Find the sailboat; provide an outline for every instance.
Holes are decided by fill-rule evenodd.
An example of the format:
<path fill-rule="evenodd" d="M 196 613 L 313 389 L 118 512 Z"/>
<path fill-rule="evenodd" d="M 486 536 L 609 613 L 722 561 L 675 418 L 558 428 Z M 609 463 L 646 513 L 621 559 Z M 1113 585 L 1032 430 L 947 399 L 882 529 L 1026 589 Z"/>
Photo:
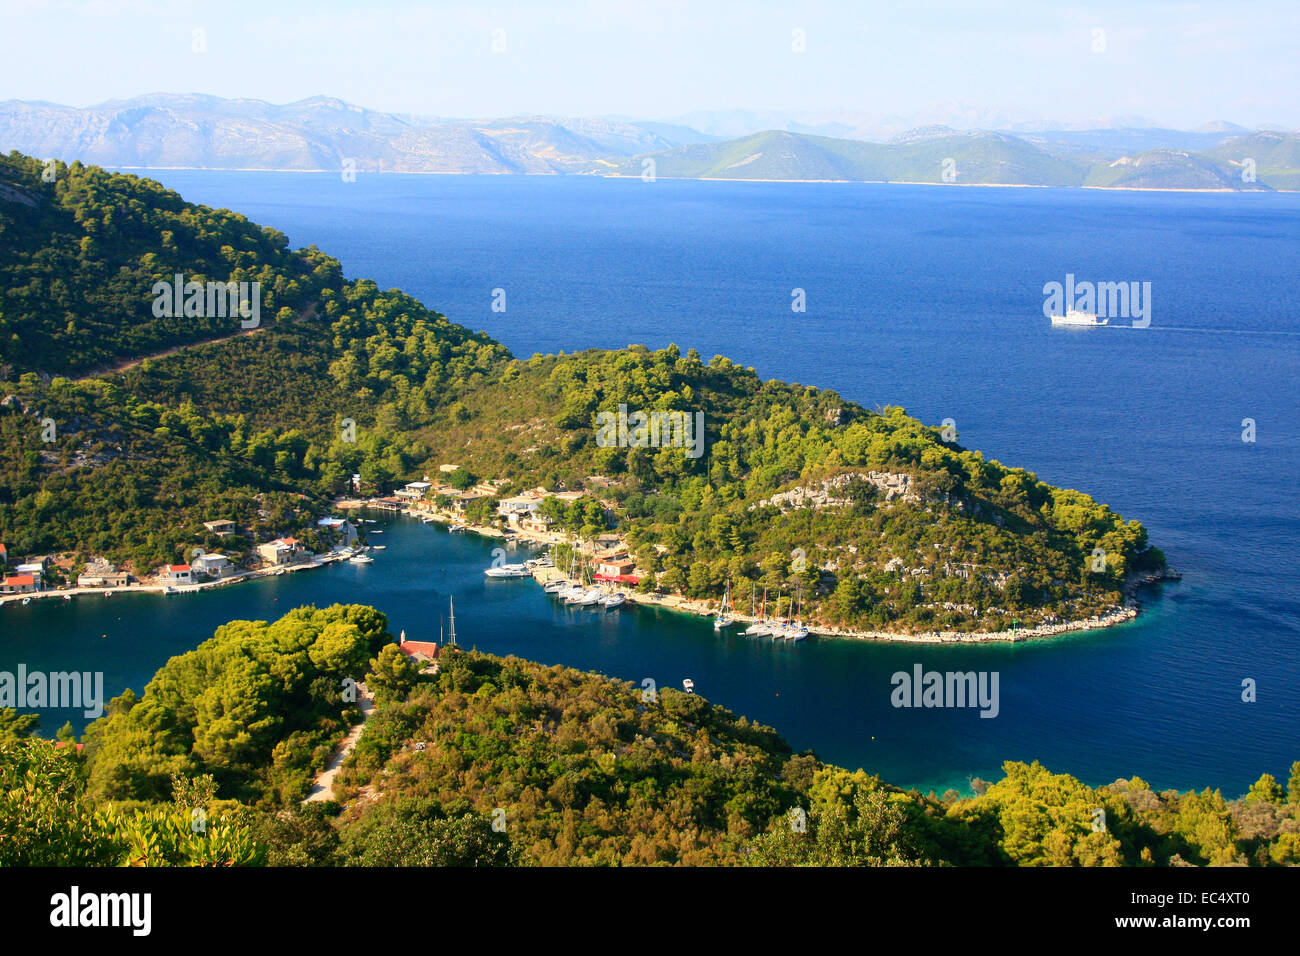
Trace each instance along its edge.
<path fill-rule="evenodd" d="M 787 623 L 784 619 L 780 617 L 780 608 L 781 592 L 778 590 L 778 595 L 774 605 L 774 617 L 769 623 L 769 628 L 766 634 L 775 638 L 780 638 L 784 636 L 784 631 Z"/>
<path fill-rule="evenodd" d="M 718 615 L 715 619 L 713 626 L 717 631 L 730 626 L 734 623 L 734 618 L 728 612 L 731 601 L 730 583 L 728 580 Z"/>
<path fill-rule="evenodd" d="M 772 626 L 764 621 L 767 592 L 765 588 L 763 597 L 763 601 L 760 607 L 758 619 L 755 623 L 749 626 L 743 633 L 749 636 L 759 636 L 770 634 L 772 630 Z"/>
<path fill-rule="evenodd" d="M 802 594 L 800 591 L 799 598 L 799 610 L 794 613 L 794 620 L 782 627 L 776 636 L 795 641 L 801 641 L 807 638 L 809 631 L 802 623 L 799 617 L 802 605 Z"/>
<path fill-rule="evenodd" d="M 566 590 L 561 593 L 565 600 L 566 604 L 575 605 L 581 605 L 587 602 L 589 594 L 586 582 L 585 568 L 580 562 L 571 566 L 576 570 L 577 578 Z"/>
<path fill-rule="evenodd" d="M 449 632 L 447 642 L 448 646 L 457 646 L 454 622 L 454 596 L 449 596 L 449 607 L 450 619 Z"/>

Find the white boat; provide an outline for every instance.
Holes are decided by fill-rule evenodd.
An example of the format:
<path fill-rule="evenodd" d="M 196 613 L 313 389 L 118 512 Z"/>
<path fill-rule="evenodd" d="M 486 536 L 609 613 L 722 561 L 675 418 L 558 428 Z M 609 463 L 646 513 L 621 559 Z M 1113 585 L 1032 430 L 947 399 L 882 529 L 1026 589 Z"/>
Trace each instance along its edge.
<path fill-rule="evenodd" d="M 72 595 L 64 595 L 63 598 L 66 601 L 71 601 L 72 599 Z"/>
<path fill-rule="evenodd" d="M 570 587 L 570 583 L 562 579 L 556 579 L 543 585 L 543 589 L 546 594 L 557 595 Z"/>
<path fill-rule="evenodd" d="M 747 628 L 743 633 L 748 636 L 762 636 L 771 634 L 774 626 L 773 623 L 764 620 L 767 593 L 765 588 L 763 597 L 763 601 L 759 608 L 758 620 Z M 751 614 L 753 609 L 751 605 Z"/>
<path fill-rule="evenodd" d="M 30 604 L 31 600 L 31 598 L 24 598 L 21 602 L 23 606 Z"/>
<path fill-rule="evenodd" d="M 1100 317 L 1093 313 L 1087 313 L 1072 309 L 1067 311 L 1065 315 L 1050 315 L 1050 321 L 1053 326 L 1076 326 L 1091 327 L 1104 326 L 1108 324 L 1108 318 Z"/>
<path fill-rule="evenodd" d="M 692 679 L 687 678 L 682 681 L 685 692 L 689 694 L 694 692 L 694 683 Z"/>
<path fill-rule="evenodd" d="M 620 593 L 603 596 L 600 603 L 607 609 L 614 609 L 619 607 L 626 603 L 626 597 Z"/>
<path fill-rule="evenodd" d="M 728 582 L 718 614 L 715 618 L 713 626 L 717 631 L 730 626 L 735 623 L 734 618 L 726 612 L 730 604 L 730 583 Z"/>
<path fill-rule="evenodd" d="M 371 529 L 369 533 L 372 534 L 381 534 L 384 532 L 380 529 Z"/>
<path fill-rule="evenodd" d="M 501 564 L 484 570 L 486 576 L 494 578 L 518 578 L 531 576 L 529 571 L 521 564 Z"/>
<path fill-rule="evenodd" d="M 788 624 L 783 628 L 781 636 L 786 639 L 794 641 L 801 641 L 806 639 L 809 633 L 808 629 L 803 625 L 799 616 L 802 609 L 802 591 L 800 590 L 798 598 L 798 609 L 795 613 L 795 618 L 793 622 Z"/>
<path fill-rule="evenodd" d="M 560 593 L 566 604 L 584 606 L 588 606 L 599 601 L 601 596 L 600 592 L 578 584 Z"/>
<path fill-rule="evenodd" d="M 368 555 L 364 554 L 357 554 L 348 559 L 350 563 L 361 564 L 366 564 L 373 563 L 374 559 Z"/>
<path fill-rule="evenodd" d="M 448 529 L 449 533 L 463 533 L 466 529 L 464 525 L 454 524 L 449 524 Z"/>

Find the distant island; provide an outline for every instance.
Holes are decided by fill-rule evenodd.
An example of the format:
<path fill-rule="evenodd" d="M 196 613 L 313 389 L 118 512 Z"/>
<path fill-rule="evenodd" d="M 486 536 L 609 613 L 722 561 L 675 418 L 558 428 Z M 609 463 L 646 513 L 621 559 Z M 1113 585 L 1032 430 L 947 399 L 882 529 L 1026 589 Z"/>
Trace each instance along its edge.
<path fill-rule="evenodd" d="M 705 179 L 875 182 L 1234 191 L 1300 190 L 1300 135 L 1294 131 L 1254 130 L 1221 123 L 1190 131 L 1141 127 L 1088 130 L 959 130 L 933 125 L 898 131 L 878 143 L 842 124 L 762 130 L 739 136 L 711 136 L 683 123 L 539 116 L 482 119 L 450 119 L 370 110 L 329 97 L 315 97 L 286 105 L 202 95 L 157 93 L 85 108 L 12 100 L 0 102 L 0 151 L 16 150 L 33 156 L 135 169 L 164 168 L 325 171 L 342 174 L 393 172 L 451 174 L 580 174 Z"/>
<path fill-rule="evenodd" d="M 960 446 L 954 429 L 926 426 L 896 407 L 872 411 L 825 389 L 767 380 L 725 358 L 640 347 L 518 359 L 484 333 L 471 333 L 396 290 L 382 292 L 369 280 L 344 281 L 338 262 L 314 248 L 291 252 L 283 235 L 227 211 L 195 206 L 148 180 L 78 164 L 50 166 L 14 153 L 0 162 L 0 272 L 0 537 L 11 569 L 45 567 L 41 583 L 17 572 L 7 591 L 111 574 L 185 576 L 197 552 L 218 552 L 236 567 L 251 568 L 294 554 L 330 550 L 335 500 L 362 487 L 381 495 L 451 464 L 462 490 L 485 482 L 485 491 L 461 502 L 464 520 L 487 526 L 518 526 L 509 500 L 530 488 L 562 493 L 525 510 L 538 525 L 586 542 L 613 530 L 639 591 L 716 605 L 728 590 L 737 613 L 761 600 L 763 612 L 843 632 L 914 637 L 1046 633 L 1123 621 L 1134 613 L 1125 591 L 1168 572 L 1144 527 L 1078 491 L 1061 489 Z M 258 284 L 263 324 L 245 330 L 235 313 L 172 315 L 153 309 L 155 283 L 192 280 L 195 312 L 204 313 L 203 289 Z M 416 496 L 446 509 L 428 483 Z"/>

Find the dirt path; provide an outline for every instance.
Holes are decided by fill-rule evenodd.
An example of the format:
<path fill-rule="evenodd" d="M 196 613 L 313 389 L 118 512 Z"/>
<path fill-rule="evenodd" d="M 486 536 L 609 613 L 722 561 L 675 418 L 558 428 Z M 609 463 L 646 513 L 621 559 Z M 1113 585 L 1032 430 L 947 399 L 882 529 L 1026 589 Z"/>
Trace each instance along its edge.
<path fill-rule="evenodd" d="M 358 704 L 362 712 L 362 721 L 351 728 L 325 770 L 314 780 L 312 788 L 303 803 L 328 801 L 333 799 L 332 789 L 334 780 L 346 758 L 350 755 L 359 740 L 364 728 L 366 720 L 375 708 L 372 694 L 363 685 L 358 685 L 362 692 Z"/>
<path fill-rule="evenodd" d="M 168 357 L 186 349 L 202 347 L 232 340 L 238 337 L 260 333 L 275 327 L 275 323 L 266 323 L 250 329 L 242 329 L 229 335 L 174 346 L 158 352 L 123 360 L 107 366 L 102 366 L 74 379 L 75 382 L 122 373 L 146 361 Z M 312 302 L 292 320 L 294 324 L 315 319 L 318 301 Z"/>

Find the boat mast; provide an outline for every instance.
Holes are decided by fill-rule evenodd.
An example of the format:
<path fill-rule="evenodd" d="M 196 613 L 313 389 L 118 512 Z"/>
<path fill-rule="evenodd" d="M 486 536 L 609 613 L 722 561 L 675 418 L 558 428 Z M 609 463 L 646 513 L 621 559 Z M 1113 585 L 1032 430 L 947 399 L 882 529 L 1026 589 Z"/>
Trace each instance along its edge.
<path fill-rule="evenodd" d="M 450 629 L 448 639 L 448 644 L 451 646 L 456 646 L 456 640 L 454 624 L 454 597 L 449 597 L 450 607 Z"/>

